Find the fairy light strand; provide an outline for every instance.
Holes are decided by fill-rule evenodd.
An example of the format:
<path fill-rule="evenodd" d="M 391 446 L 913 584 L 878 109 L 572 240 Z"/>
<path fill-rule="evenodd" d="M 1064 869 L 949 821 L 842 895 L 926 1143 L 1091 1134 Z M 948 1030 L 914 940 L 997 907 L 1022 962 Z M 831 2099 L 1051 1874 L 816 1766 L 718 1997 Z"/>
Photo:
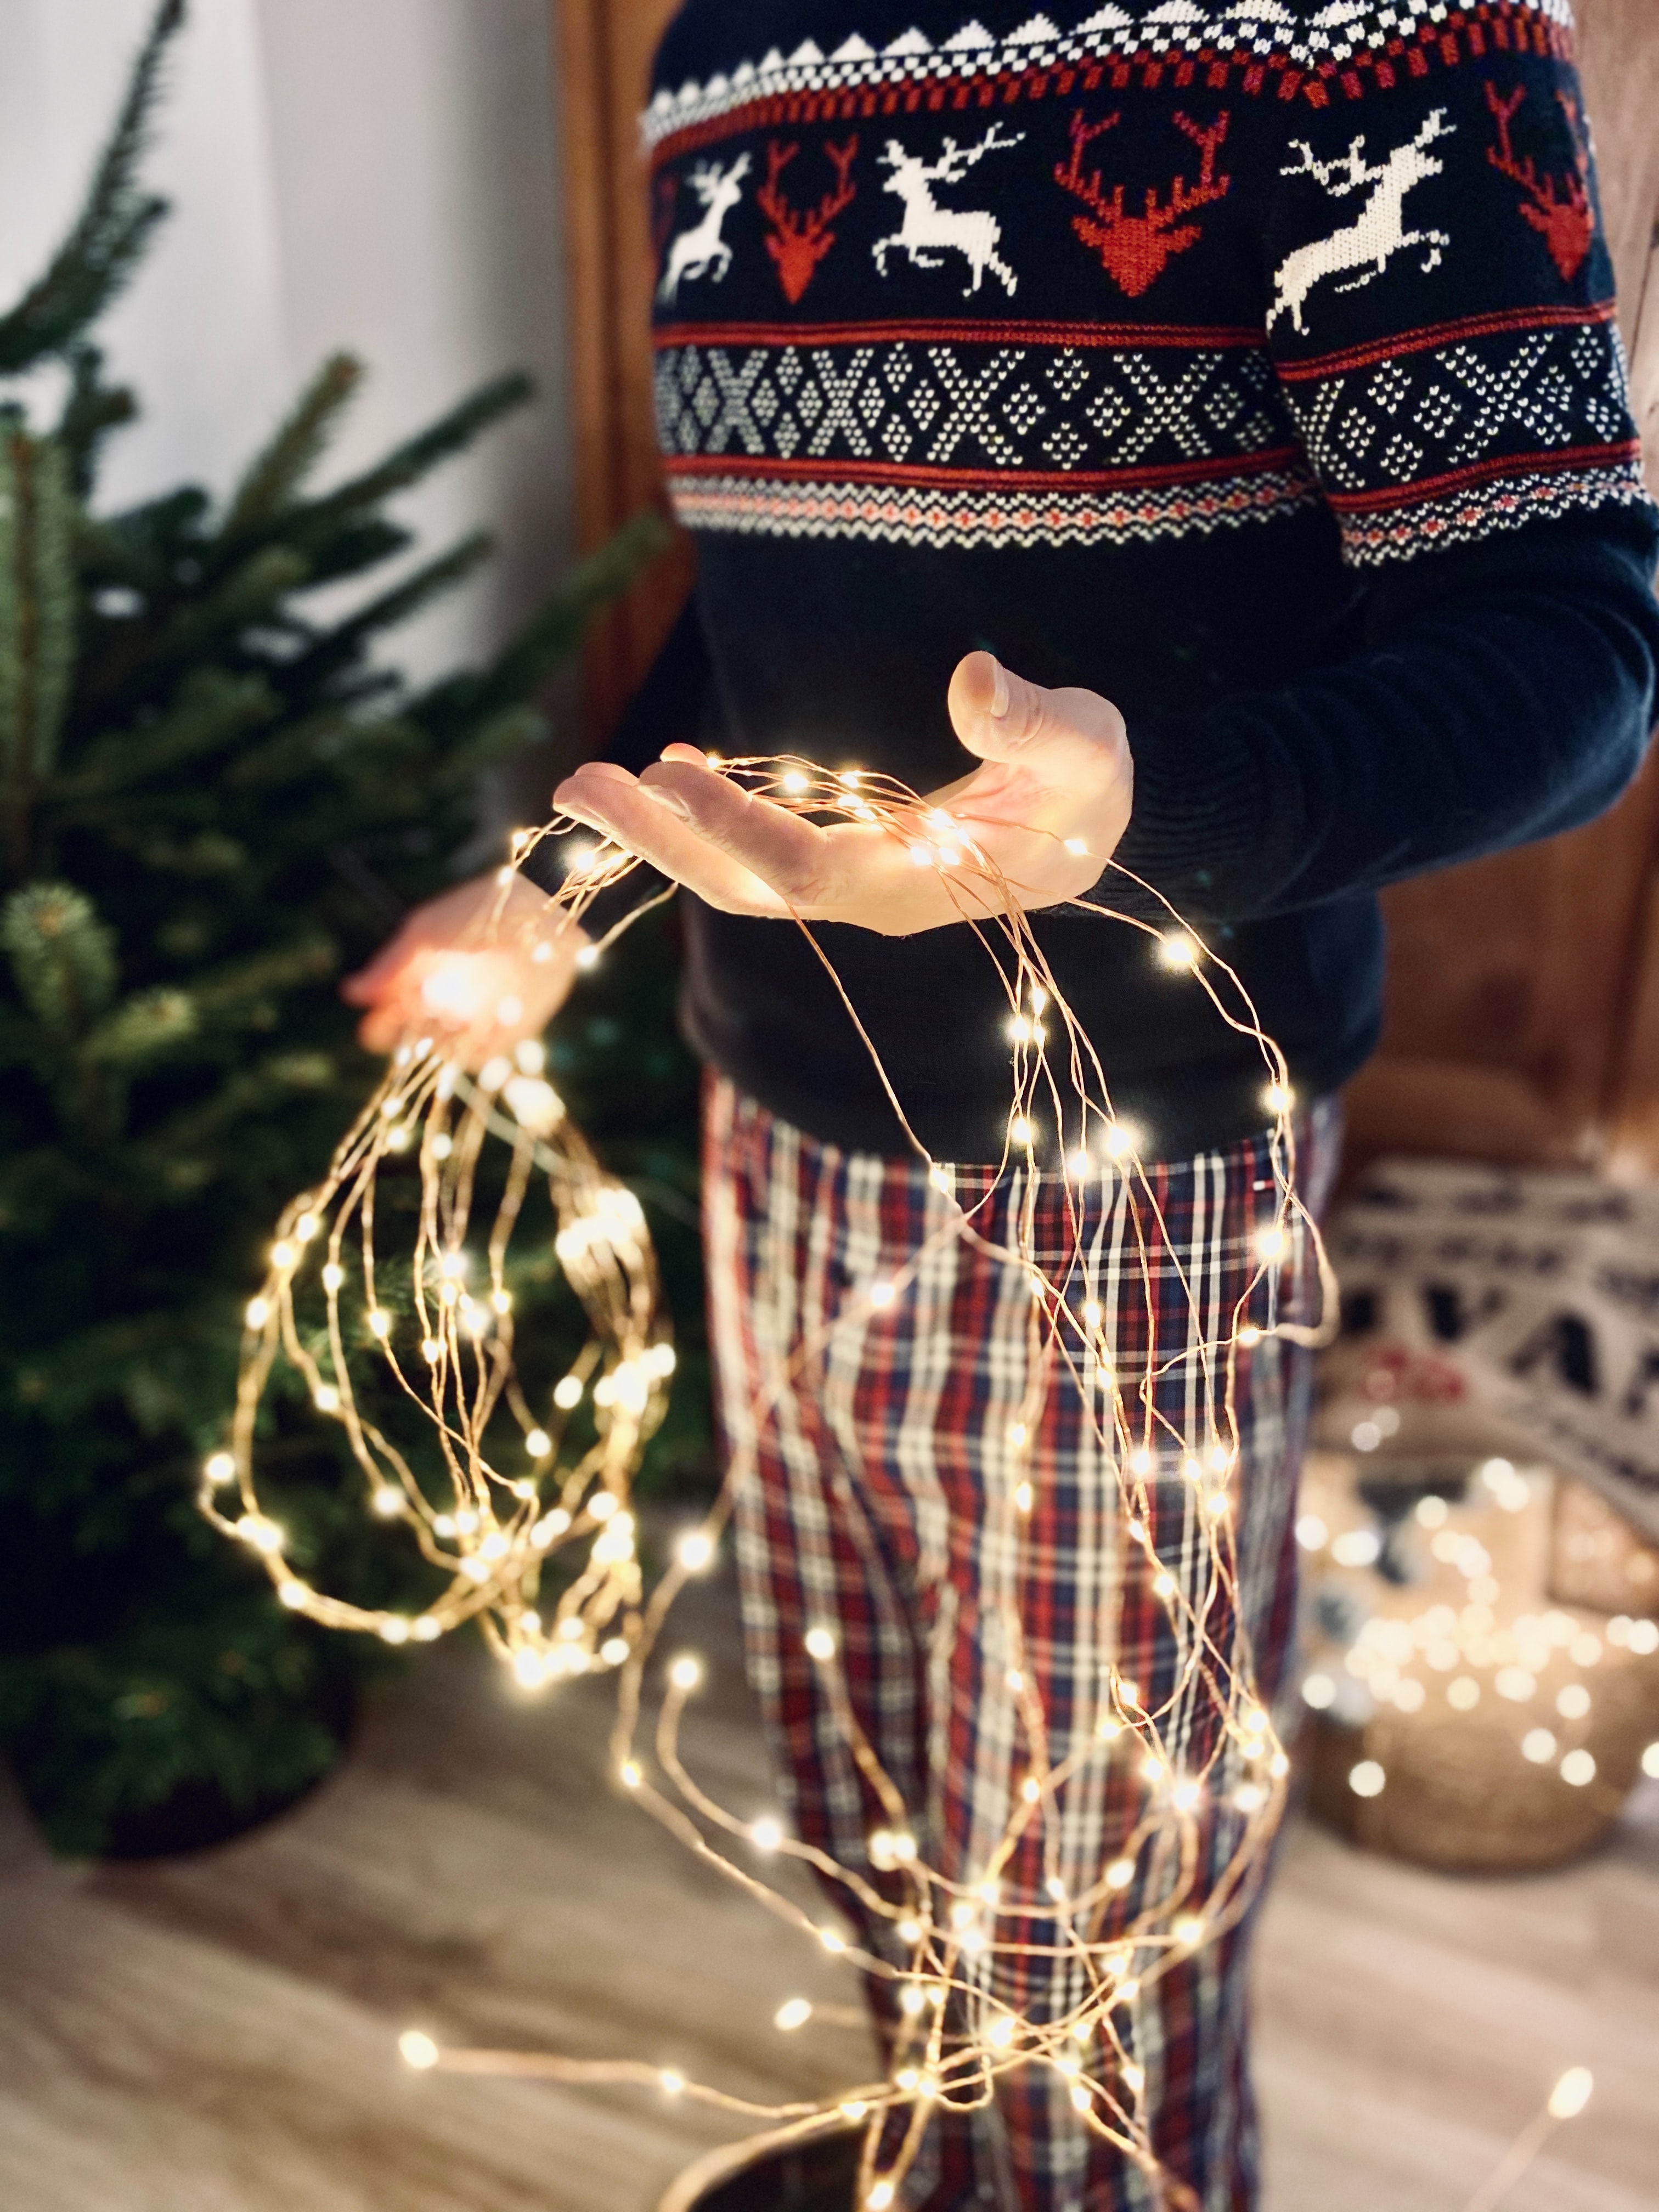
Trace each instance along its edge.
<path fill-rule="evenodd" d="M 285 1210 L 248 1322 L 231 1443 L 207 1463 L 201 1502 L 215 1524 L 260 1556 L 283 1601 L 328 1626 L 424 1642 L 474 1619 L 526 1689 L 597 1666 L 619 1674 L 611 1769 L 623 1790 L 710 1867 L 816 1946 L 892 1984 L 900 2026 L 888 2078 L 825 2100 L 761 2106 L 643 2062 L 449 2050 L 420 2029 L 403 2040 L 411 2066 L 653 2087 L 805 2138 L 839 2126 L 864 2131 L 858 2203 L 871 2212 L 895 2204 L 933 2112 L 982 2107 L 1012 2070 L 1043 2064 L 1063 2077 L 1081 2124 L 1157 2179 L 1136 2012 L 1164 1974 L 1239 1923 L 1261 1883 L 1290 1763 L 1257 1692 L 1240 1613 L 1233 1533 L 1237 1355 L 1274 1334 L 1303 1346 L 1324 1340 L 1335 1313 L 1328 1263 L 1297 1192 L 1290 1074 L 1235 972 L 1169 908 L 1160 926 L 1083 899 L 1074 908 L 1145 933 L 1173 988 L 1201 988 L 1219 1019 L 1261 1051 L 1272 1172 L 1246 1288 L 1212 1334 L 1156 1334 L 1139 1373 L 1121 1368 L 1099 1305 L 1068 1287 L 1085 1229 L 1085 1190 L 1113 1176 L 1127 1200 L 1128 1240 L 1150 1312 L 1154 1261 L 1198 1315 L 1131 1124 L 1115 1111 L 1103 1067 L 1061 993 L 1015 891 L 966 823 L 884 777 L 787 758 L 710 761 L 749 791 L 812 819 L 874 825 L 941 880 L 1003 981 L 1012 1097 L 999 1172 L 1024 1190 L 1012 1246 L 989 1237 L 986 1196 L 961 1200 L 951 1170 L 926 1153 L 871 1048 L 893 1108 L 941 1200 L 939 1226 L 892 1276 L 865 1286 L 868 1312 L 904 1299 L 936 1249 L 958 1239 L 1029 1279 L 1028 1391 L 1007 1436 L 1012 1476 L 998 1504 L 1013 1553 L 1024 1544 L 1036 1497 L 1031 1449 L 1050 1391 L 1074 1389 L 1117 1483 L 1127 1553 L 1162 1614 L 1176 1656 L 1173 1682 L 1154 1706 L 1115 1668 L 1073 1750 L 1051 1762 L 1041 1697 L 1024 1669 L 1018 1605 L 997 1600 L 1025 1752 L 1004 1832 L 969 1881 L 927 1864 L 902 1796 L 856 1721 L 830 1629 L 810 1629 L 805 1650 L 885 1823 L 870 1839 L 871 1863 L 895 1878 L 896 1898 L 769 1820 L 744 1820 L 699 1781 L 682 1753 L 681 1721 L 704 1675 L 693 1654 L 656 1663 L 677 1597 L 713 1561 L 753 1455 L 738 1450 L 716 1504 L 644 1596 L 628 1497 L 641 1449 L 660 1414 L 672 1358 L 643 1214 L 632 1194 L 604 1175 L 544 1077 L 534 1044 L 468 1076 L 432 1036 L 408 1039 L 319 1186 Z M 297 1572 L 259 1494 L 260 1416 L 279 1362 L 301 1377 L 317 1416 L 342 1427 L 365 1483 L 365 1510 L 449 1576 L 444 1594 L 412 1619 L 332 1599 Z M 465 965 L 518 934 L 533 960 L 554 957 L 559 932 L 635 866 L 625 852 L 554 825 L 515 834 L 493 910 L 436 986 L 461 1004 L 482 988 Z M 515 1367 L 509 1249 L 536 1175 L 549 1183 L 557 1261 L 586 1308 L 592 1335 L 540 1414 L 526 1402 Z M 1056 1813 L 1063 1791 L 1100 1759 L 1138 1774 L 1142 1808 L 1095 1879 L 1070 1893 L 1059 1875 Z M 893 1954 L 866 1953 L 754 1871 L 757 1855 L 802 1861 L 857 1901 Z M 996 1996 L 996 1968 L 1013 1960 L 1066 1965 L 1082 1994 L 1065 2016 L 1035 2021 Z M 442 1490 L 361 1408 L 355 1382 L 368 1362 L 422 1419 Z M 421 1185 L 416 1249 L 400 1262 L 379 1256 L 374 1194 L 388 1162 L 413 1163 Z M 1171 1474 L 1187 1486 L 1197 1568 L 1172 1573 L 1150 1534 L 1152 1484 Z M 564 836 L 562 888 L 532 921 L 509 918 L 509 897 L 524 860 L 549 836 Z M 1045 1269 L 1035 1250 L 1035 1192 L 1053 1171 L 1063 1185 L 1069 1254 Z M 757 1436 L 787 1389 L 811 1382 L 833 1330 L 805 1337 L 751 1412 Z M 1158 1405 L 1158 1382 L 1182 1361 L 1195 1365 L 1189 1434 Z M 1227 1863 L 1201 1885 L 1200 1824 L 1225 1814 L 1239 1832 Z M 1129 1924 L 1104 1939 L 1103 1917 L 1150 1865 L 1164 1869 Z M 1009 1870 L 1028 1835 L 1043 1839 L 1042 1894 L 1019 1894 Z M 476 1234 L 481 1166 L 503 1146 L 494 1218 Z M 550 1620 L 538 1598 L 542 1570 L 562 1552 L 571 1571 Z M 1182 1751 L 1200 1713 L 1212 1724 L 1205 1763 L 1189 1771 Z M 586 1401 L 596 1441 L 567 1447 L 562 1417 Z M 800 921 L 867 1047 L 870 1039 L 807 922 Z M 1036 1918 L 1053 1927 L 1048 1943 L 1014 1933 Z"/>

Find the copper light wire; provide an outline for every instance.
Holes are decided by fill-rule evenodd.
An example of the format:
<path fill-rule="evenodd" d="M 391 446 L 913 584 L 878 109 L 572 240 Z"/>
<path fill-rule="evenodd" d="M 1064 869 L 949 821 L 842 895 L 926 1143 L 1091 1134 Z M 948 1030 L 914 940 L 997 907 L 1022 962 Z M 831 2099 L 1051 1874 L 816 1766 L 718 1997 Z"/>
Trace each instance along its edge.
<path fill-rule="evenodd" d="M 672 1358 L 643 1211 L 630 1190 L 604 1173 L 544 1076 L 537 1046 L 468 1075 L 434 1034 L 406 1039 L 319 1185 L 286 1208 L 248 1321 L 231 1440 L 206 1466 L 203 1510 L 262 1558 L 283 1601 L 318 1621 L 401 1642 L 432 1640 L 472 1618 L 526 1688 L 598 1667 L 619 1674 L 611 1759 L 618 1783 L 702 1860 L 802 1936 L 897 1987 L 904 2024 L 888 2076 L 826 2100 L 761 2106 L 643 2063 L 447 2050 L 418 2031 L 404 2039 L 410 2063 L 582 2081 L 640 2082 L 769 2124 L 789 2140 L 851 2125 L 864 2130 L 860 2206 L 892 2206 L 934 2110 L 983 2106 L 1002 2075 L 1038 2063 L 1060 2072 L 1082 2124 L 1158 2178 L 1135 2036 L 1136 2008 L 1165 1973 L 1238 1923 L 1260 1888 L 1290 1765 L 1258 1692 L 1238 1612 L 1233 1524 L 1237 1351 L 1269 1335 L 1316 1345 L 1334 1328 L 1334 1285 L 1317 1231 L 1298 1194 L 1290 1075 L 1236 973 L 1164 904 L 1163 927 L 1085 898 L 1073 908 L 1142 932 L 1176 988 L 1202 989 L 1220 1021 L 1260 1049 L 1273 1181 L 1252 1278 L 1216 1337 L 1194 1343 L 1193 1328 L 1152 1334 L 1141 1373 L 1120 1372 L 1095 1313 L 1066 1289 L 1085 1234 L 1079 1186 L 1113 1170 L 1123 1180 L 1150 1323 L 1152 1260 L 1179 1267 L 1131 1126 L 1117 1118 L 1102 1062 L 1065 1001 L 1018 896 L 967 820 L 939 812 L 893 780 L 781 757 L 718 764 L 745 789 L 815 821 L 873 823 L 939 876 L 1002 979 L 1012 1042 L 1010 1119 L 998 1173 L 1020 1190 L 1013 1244 L 997 1244 L 915 1136 L 884 1071 L 889 1097 L 945 1204 L 943 1224 L 889 1282 L 866 1287 L 866 1309 L 903 1297 L 944 1240 L 960 1239 L 1030 1278 L 1026 1388 L 1009 1485 L 995 1506 L 1016 1554 L 1035 1498 L 1022 1451 L 1053 1389 L 1079 1389 L 1118 1485 L 1122 1534 L 1167 1621 L 1178 1657 L 1174 1688 L 1154 1709 L 1113 1668 L 1079 1747 L 1051 1764 L 1041 1699 L 1025 1675 L 1017 1695 L 1026 1759 L 1002 1837 L 971 1882 L 953 1881 L 923 1862 L 905 1802 L 857 1722 L 828 1632 L 806 1644 L 848 1747 L 888 1820 L 870 1850 L 902 1887 L 897 1903 L 853 1868 L 781 1832 L 768 1841 L 840 1886 L 893 1935 L 894 1959 L 859 1951 L 734 1856 L 755 1833 L 690 1771 L 679 1737 L 702 1667 L 682 1655 L 660 1675 L 653 1664 L 684 1583 L 712 1558 L 754 1459 L 740 1449 L 699 1534 L 645 1596 L 629 1506 L 630 1479 L 661 1413 Z M 279 1363 L 299 1375 L 319 1416 L 343 1426 L 374 1514 L 450 1577 L 443 1595 L 415 1617 L 349 1605 L 318 1589 L 288 1561 L 284 1533 L 259 1499 L 260 1412 Z M 546 1178 L 558 1263 L 585 1307 L 592 1335 L 554 1397 L 591 1405 L 594 1440 L 582 1449 L 526 1402 L 515 1368 L 508 1250 L 536 1179 Z M 1091 1885 L 1068 1896 L 1058 1884 L 1057 1797 L 1092 1759 L 1133 1756 L 1147 1778 L 1141 1818 Z M 515 834 L 496 902 L 470 949 L 552 939 L 636 864 L 612 843 L 568 848 L 563 886 L 532 923 L 507 918 L 515 871 L 565 823 Z M 406 1455 L 359 1409 L 351 1379 L 373 1360 L 426 1423 L 442 1468 L 442 1498 L 429 1497 Z M 996 1962 L 1017 1956 L 1069 1966 L 1085 1995 L 1064 2017 L 1036 2021 L 1012 2014 L 993 1994 Z M 1171 1576 L 1149 1536 L 1149 1482 L 1173 1455 L 1187 1474 L 1200 1565 Z M 376 1177 L 413 1151 L 422 1194 L 413 1254 L 386 1260 L 376 1249 Z M 1053 1270 L 1038 1263 L 1033 1227 L 1039 1183 L 1060 1176 L 1071 1247 Z M 757 1434 L 789 1389 L 810 1385 L 833 1330 L 805 1337 L 752 1411 Z M 1214 1750 L 1202 1771 L 1180 1771 L 1164 1727 L 1197 1703 L 1214 1719 Z M 1200 1828 L 1224 1788 L 1240 1840 L 1220 1873 L 1201 1879 Z M 1006 1869 L 1033 1826 L 1043 1833 L 1048 1886 L 1042 1901 L 1009 1895 Z M 1181 1361 L 1197 1364 L 1189 1433 L 1158 1408 L 1154 1384 Z M 1134 1918 L 1107 1938 L 1102 1923 L 1140 1864 L 1161 1870 Z M 492 1145 L 507 1149 L 494 1218 L 475 1224 L 481 1164 Z M 1052 1944 L 1015 1942 L 999 1925 L 1039 1914 L 1054 1924 Z M 568 1579 L 547 1619 L 540 1592 L 547 1563 L 565 1553 Z M 1017 1604 L 1002 1600 L 1009 1650 L 1023 1650 Z M 485 1264 L 474 1285 L 467 1240 L 482 1225 Z M 835 978 L 809 920 L 795 919 Z"/>

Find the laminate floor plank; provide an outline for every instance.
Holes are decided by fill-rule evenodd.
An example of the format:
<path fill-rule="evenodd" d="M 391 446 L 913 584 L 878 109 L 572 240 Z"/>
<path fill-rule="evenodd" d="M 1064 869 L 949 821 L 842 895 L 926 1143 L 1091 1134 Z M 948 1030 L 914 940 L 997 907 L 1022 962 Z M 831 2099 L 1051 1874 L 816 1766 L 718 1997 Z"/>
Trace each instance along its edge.
<path fill-rule="evenodd" d="M 648 2212 L 670 2178 L 704 2149 L 753 2125 L 662 2094 L 410 2074 L 396 2057 L 396 2036 L 411 2024 L 456 2042 L 643 2058 L 764 2102 L 830 2094 L 870 2077 L 874 2056 L 862 2029 L 818 2021 L 788 2038 L 770 2025 L 784 1997 L 853 2005 L 853 1976 L 802 1931 L 773 1918 L 657 1826 L 610 1778 L 611 1685 L 587 1681 L 531 1701 L 478 1654 L 440 1650 L 377 1697 L 362 1741 L 341 1773 L 286 1819 L 220 1850 L 138 1868 L 53 1865 L 14 1801 L 0 1803 L 0 2212 Z M 1506 2212 L 1659 2212 L 1659 1786 L 1596 1857 L 1558 1875 L 1496 1883 L 1451 1880 L 1365 1856 L 1311 1829 L 1291 1833 L 1258 1946 L 1259 2072 L 1267 2130 L 1267 2212 L 1456 2212 L 1567 2063 L 1595 2067 L 1597 2096 L 1506 2202 Z M 702 1585 L 683 1625 L 711 1669 L 685 1729 L 693 1771 L 744 1821 L 775 1805 L 757 1718 L 742 1685 L 729 1589 Z M 822 1924 L 830 1910 L 812 1881 L 789 1867 L 778 1878 L 800 1911 Z"/>

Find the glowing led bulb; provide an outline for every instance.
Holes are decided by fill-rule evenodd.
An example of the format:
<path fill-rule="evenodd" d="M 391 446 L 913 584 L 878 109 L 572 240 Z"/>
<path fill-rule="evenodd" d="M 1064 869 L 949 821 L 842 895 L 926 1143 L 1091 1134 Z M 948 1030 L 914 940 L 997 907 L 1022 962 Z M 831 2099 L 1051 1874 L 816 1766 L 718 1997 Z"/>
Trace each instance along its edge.
<path fill-rule="evenodd" d="M 400 2036 L 398 2048 L 404 2062 L 414 2070 L 430 2070 L 438 2065 L 441 2055 L 439 2046 L 430 2036 L 418 2030 L 408 2030 Z"/>
<path fill-rule="evenodd" d="M 1126 1889 L 1133 1882 L 1136 1870 L 1135 1860 L 1127 1857 L 1121 1857 L 1110 1863 L 1106 1869 L 1104 1879 L 1109 1888 L 1116 1891 Z"/>
<path fill-rule="evenodd" d="M 774 2026 L 778 2031 L 787 2033 L 797 2032 L 811 2019 L 814 2008 L 811 2002 L 797 1996 L 786 2001 L 778 2009 L 774 2017 Z"/>
<path fill-rule="evenodd" d="M 381 1517 L 390 1519 L 401 1515 L 405 1506 L 405 1493 L 398 1486 L 387 1484 L 377 1488 L 373 1496 L 372 1503 L 375 1513 Z"/>
<path fill-rule="evenodd" d="M 804 1638 L 804 1648 L 810 1657 L 822 1664 L 835 1659 L 837 1647 L 836 1638 L 832 1632 L 823 1626 L 816 1626 L 808 1630 Z"/>
<path fill-rule="evenodd" d="M 777 1820 L 769 1817 L 760 1819 L 752 1823 L 748 1832 L 750 1842 L 760 1850 L 769 1853 L 777 1850 L 784 1839 L 782 1826 Z"/>
<path fill-rule="evenodd" d="M 230 1452 L 222 1450 L 210 1455 L 204 1463 L 204 1473 L 207 1480 L 216 1486 L 221 1486 L 234 1480 L 237 1471 L 235 1459 Z"/>
<path fill-rule="evenodd" d="M 1199 949 L 1194 940 L 1185 933 L 1177 932 L 1166 934 L 1159 939 L 1158 956 L 1161 962 L 1166 968 L 1177 971 L 1192 969 L 1196 964 L 1199 956 Z"/>
<path fill-rule="evenodd" d="M 1374 1798 L 1381 1794 L 1386 1784 L 1386 1774 L 1381 1765 L 1374 1760 L 1361 1760 L 1351 1769 L 1348 1778 L 1349 1786 L 1354 1794 L 1364 1799 Z"/>
<path fill-rule="evenodd" d="M 1590 2100 L 1594 2087 L 1594 2077 L 1589 2069 L 1580 2066 L 1568 2069 L 1557 2081 L 1547 2101 L 1547 2110 L 1552 2119 L 1562 2121 L 1575 2118 L 1583 2112 Z"/>

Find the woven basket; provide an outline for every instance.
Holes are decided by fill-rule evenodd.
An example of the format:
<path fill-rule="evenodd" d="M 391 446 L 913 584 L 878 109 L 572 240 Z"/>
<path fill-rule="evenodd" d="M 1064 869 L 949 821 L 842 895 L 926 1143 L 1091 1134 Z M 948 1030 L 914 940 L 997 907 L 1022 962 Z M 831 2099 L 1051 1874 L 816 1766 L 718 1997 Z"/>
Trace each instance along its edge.
<path fill-rule="evenodd" d="M 1310 1810 L 1364 1849 L 1448 1870 L 1519 1873 L 1552 1868 L 1589 1849 L 1614 1824 L 1659 1722 L 1659 1697 L 1650 1669 L 1630 1666 L 1599 1686 L 1595 1718 L 1581 1740 L 1596 1760 L 1596 1778 L 1583 1788 L 1569 1786 L 1553 1769 L 1528 1765 L 1518 1751 L 1515 1726 L 1473 1716 L 1380 1715 L 1357 1730 L 1321 1718 L 1314 1727 L 1309 1788 Z M 1376 1761 L 1387 1777 L 1380 1796 L 1357 1796 L 1348 1778 L 1361 1761 Z"/>
<path fill-rule="evenodd" d="M 1608 1614 L 1590 1606 L 1562 1603 L 1554 1565 L 1557 1480 L 1544 1468 L 1529 1470 L 1518 1510 L 1502 1510 L 1469 1473 L 1469 1462 L 1317 1452 L 1310 1455 L 1302 1504 L 1337 1537 L 1368 1529 L 1387 1537 L 1376 1567 L 1334 1565 L 1337 1543 L 1308 1559 L 1310 1665 L 1349 1694 L 1310 1723 L 1309 1804 L 1317 1816 L 1364 1848 L 1445 1869 L 1522 1872 L 1554 1866 L 1593 1845 L 1614 1823 L 1659 1729 L 1659 1656 L 1639 1656 L 1607 1638 Z M 1417 1654 L 1407 1669 L 1428 1693 L 1418 1711 L 1398 1711 L 1386 1694 L 1362 1695 L 1355 1680 L 1334 1620 L 1346 1607 L 1353 1620 L 1390 1626 L 1421 1620 L 1430 1606 L 1461 1606 L 1470 1585 L 1432 1553 L 1437 1537 L 1414 1519 L 1378 1516 L 1377 1498 L 1393 1482 L 1455 1500 L 1442 1524 L 1450 1534 L 1477 1538 L 1489 1557 L 1494 1611 L 1500 1626 L 1524 1616 L 1564 1615 L 1601 1650 L 1592 1663 L 1579 1663 L 1563 1648 L 1528 1672 L 1534 1693 L 1511 1700 L 1496 1691 L 1497 1670 L 1464 1662 L 1437 1674 Z M 1482 1692 L 1473 1711 L 1454 1711 L 1445 1692 L 1453 1673 L 1478 1674 Z M 1555 1699 L 1570 1682 L 1590 1689 L 1589 1711 L 1571 1721 L 1559 1717 Z M 1595 1762 L 1594 1778 L 1577 1786 L 1563 1777 L 1562 1753 L 1588 1751 Z M 1529 1731 L 1548 1729 L 1557 1747 L 1545 1764 L 1530 1764 L 1521 1747 Z M 1381 1790 L 1361 1796 L 1351 1778 L 1363 1764 L 1382 1769 Z"/>

